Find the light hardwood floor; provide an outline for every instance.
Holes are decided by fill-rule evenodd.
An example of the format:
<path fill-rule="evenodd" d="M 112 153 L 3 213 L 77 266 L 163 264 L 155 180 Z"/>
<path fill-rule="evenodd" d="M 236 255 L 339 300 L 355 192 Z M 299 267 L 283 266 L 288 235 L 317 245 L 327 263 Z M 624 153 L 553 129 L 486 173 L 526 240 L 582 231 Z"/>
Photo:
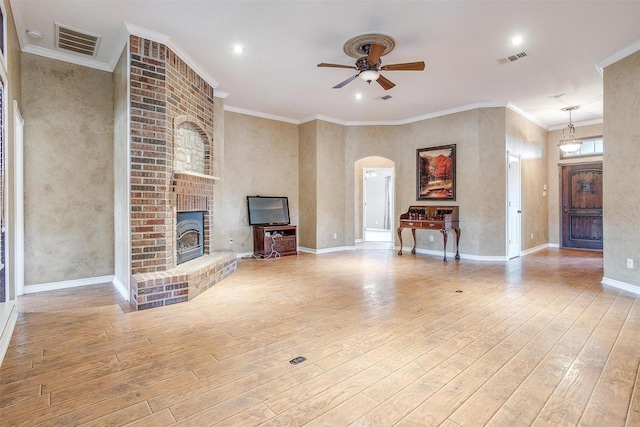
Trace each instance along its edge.
<path fill-rule="evenodd" d="M 550 249 L 506 262 L 441 261 L 440 257 L 397 255 L 391 250 L 365 250 L 264 260 L 240 260 L 237 272 L 188 303 L 133 313 L 109 285 L 21 296 L 18 323 L 0 373 L 0 425 L 5 426 L 65 425 L 192 426 L 367 426 L 529 426 L 640 426 L 640 389 L 638 378 L 640 355 L 640 297 L 601 286 L 602 258 L 598 252 Z M 288 362 L 300 355 L 307 360 L 295 365 Z"/>

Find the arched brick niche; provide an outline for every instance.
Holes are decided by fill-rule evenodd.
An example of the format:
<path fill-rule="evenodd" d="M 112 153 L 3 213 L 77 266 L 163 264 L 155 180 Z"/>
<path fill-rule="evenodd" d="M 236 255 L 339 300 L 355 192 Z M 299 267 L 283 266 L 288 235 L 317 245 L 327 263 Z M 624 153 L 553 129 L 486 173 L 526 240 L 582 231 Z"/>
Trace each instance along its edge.
<path fill-rule="evenodd" d="M 175 119 L 174 142 L 174 171 L 183 171 L 197 173 L 205 175 L 212 175 L 211 160 L 212 140 L 197 122 L 197 119 L 189 116 L 183 116 Z"/>

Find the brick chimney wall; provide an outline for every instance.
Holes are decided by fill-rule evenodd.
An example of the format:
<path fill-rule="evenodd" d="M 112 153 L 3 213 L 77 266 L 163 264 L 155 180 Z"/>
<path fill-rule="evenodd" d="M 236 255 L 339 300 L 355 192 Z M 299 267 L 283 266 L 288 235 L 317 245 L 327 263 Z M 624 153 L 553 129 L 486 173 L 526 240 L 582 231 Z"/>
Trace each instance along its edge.
<path fill-rule="evenodd" d="M 174 152 L 174 134 L 178 124 L 187 121 L 197 126 L 208 139 L 209 146 L 205 150 L 205 174 L 212 175 L 211 159 L 214 123 L 214 89 L 200 76 L 165 45 L 133 35 L 130 37 L 131 115 L 131 206 L 132 274 L 164 271 L 175 267 L 176 216 L 175 196 L 173 192 Z M 204 194 L 210 198 L 206 233 L 211 234 L 210 220 L 212 216 L 212 195 Z M 207 239 L 208 247 L 212 245 L 211 239 Z"/>

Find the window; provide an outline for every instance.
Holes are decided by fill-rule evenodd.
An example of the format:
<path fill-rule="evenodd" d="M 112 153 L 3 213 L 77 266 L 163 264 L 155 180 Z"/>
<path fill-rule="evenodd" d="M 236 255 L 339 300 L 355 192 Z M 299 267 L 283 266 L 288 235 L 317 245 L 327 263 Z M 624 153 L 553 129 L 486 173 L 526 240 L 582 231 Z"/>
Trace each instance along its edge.
<path fill-rule="evenodd" d="M 4 1 L 0 1 L 0 54 L 4 62 L 6 55 L 6 50 L 5 52 L 6 44 L 6 33 L 5 28 L 6 30 L 5 8 Z M 5 64 L 6 66 L 6 61 Z"/>
<path fill-rule="evenodd" d="M 567 153 L 561 151 L 561 158 L 570 158 L 592 156 L 601 156 L 603 153 L 603 139 L 602 135 L 597 137 L 581 138 L 582 144 L 580 148 L 576 151 Z"/>

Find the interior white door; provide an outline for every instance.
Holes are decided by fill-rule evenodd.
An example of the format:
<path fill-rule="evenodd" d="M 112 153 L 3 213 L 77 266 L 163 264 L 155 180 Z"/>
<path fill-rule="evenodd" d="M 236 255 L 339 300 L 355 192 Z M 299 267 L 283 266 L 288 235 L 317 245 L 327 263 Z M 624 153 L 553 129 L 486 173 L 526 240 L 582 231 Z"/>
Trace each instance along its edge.
<path fill-rule="evenodd" d="M 520 158 L 516 156 L 509 154 L 508 159 L 508 176 L 507 189 L 508 193 L 507 208 L 507 237 L 508 259 L 519 257 L 521 250 L 521 186 L 520 163 Z"/>
<path fill-rule="evenodd" d="M 392 241 L 392 230 L 394 222 L 393 215 L 393 207 L 394 169 L 390 168 L 368 168 L 363 170 L 363 235 L 364 241 L 379 241 L 388 242 Z"/>

